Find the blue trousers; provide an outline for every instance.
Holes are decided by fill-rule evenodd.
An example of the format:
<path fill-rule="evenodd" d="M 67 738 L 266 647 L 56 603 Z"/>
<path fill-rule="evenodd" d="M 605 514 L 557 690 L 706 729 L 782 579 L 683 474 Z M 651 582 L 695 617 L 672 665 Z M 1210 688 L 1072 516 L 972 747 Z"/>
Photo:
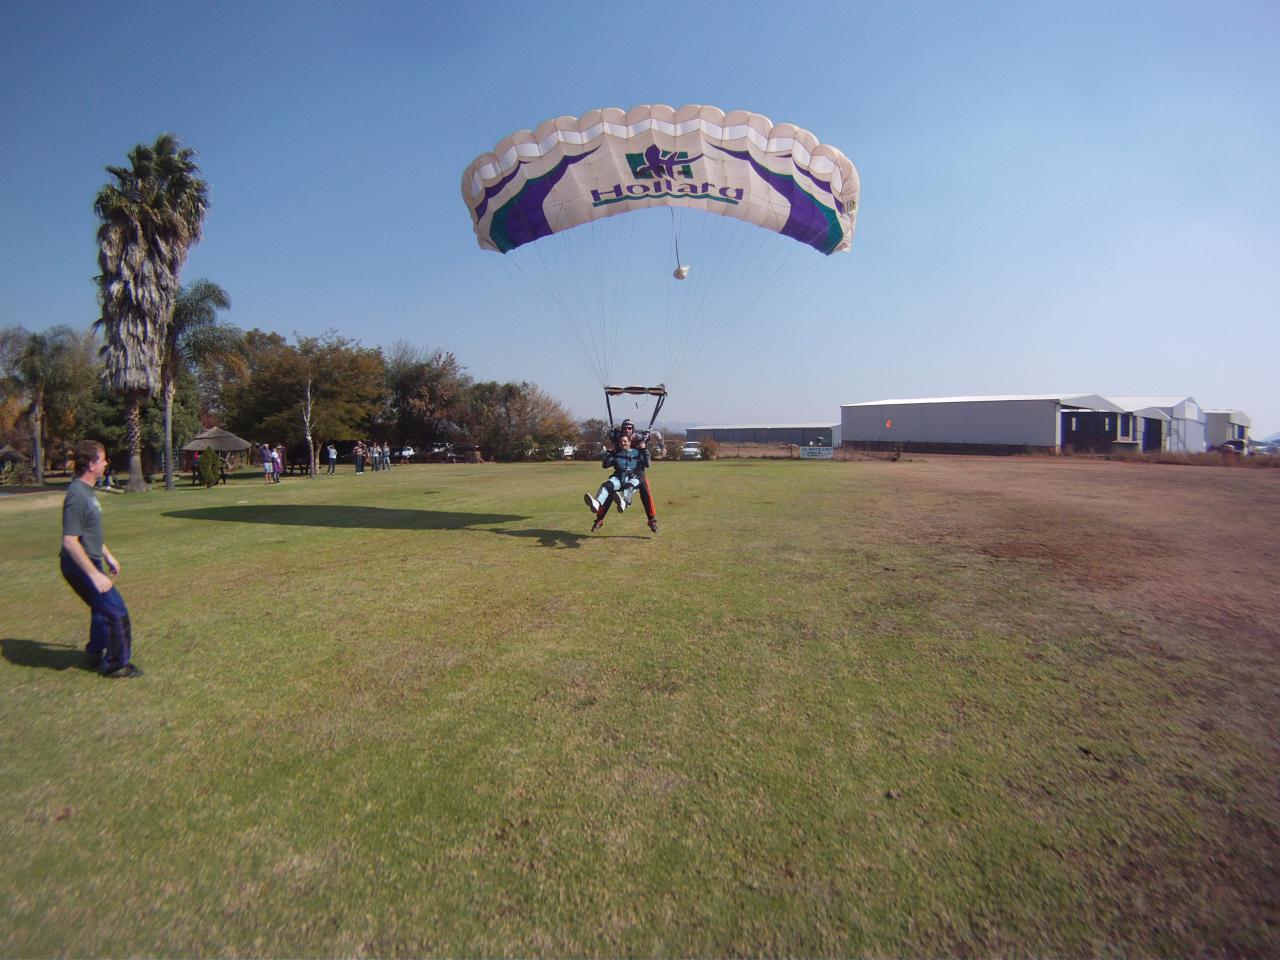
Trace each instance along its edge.
<path fill-rule="evenodd" d="M 105 674 L 128 664 L 131 657 L 131 625 L 127 608 L 119 591 L 114 587 L 105 593 L 100 593 L 74 560 L 64 553 L 60 555 L 61 572 L 64 578 L 76 593 L 91 609 L 90 637 L 85 651 L 90 655 L 105 654 L 99 669 Z M 91 559 L 100 570 L 104 570 L 102 561 Z"/>

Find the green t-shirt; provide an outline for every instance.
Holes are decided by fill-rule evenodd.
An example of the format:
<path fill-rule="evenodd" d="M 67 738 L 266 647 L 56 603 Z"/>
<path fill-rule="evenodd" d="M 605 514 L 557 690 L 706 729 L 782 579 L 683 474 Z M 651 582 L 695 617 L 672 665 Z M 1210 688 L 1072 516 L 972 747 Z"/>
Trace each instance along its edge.
<path fill-rule="evenodd" d="M 65 496 L 63 508 L 63 536 L 77 536 L 91 559 L 102 559 L 104 538 L 100 506 L 92 487 L 78 479 L 72 481 Z"/>

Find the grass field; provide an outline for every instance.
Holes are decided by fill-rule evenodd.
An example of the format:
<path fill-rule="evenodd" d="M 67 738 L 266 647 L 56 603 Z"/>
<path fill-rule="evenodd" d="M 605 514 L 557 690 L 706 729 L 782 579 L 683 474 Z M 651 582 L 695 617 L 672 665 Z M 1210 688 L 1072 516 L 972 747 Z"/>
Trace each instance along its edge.
<path fill-rule="evenodd" d="M 1220 657 L 1231 623 L 1179 613 L 1176 601 L 1149 606 L 1089 569 L 1144 569 L 1157 553 L 1200 563 L 1167 523 L 1147 548 L 1118 518 L 1102 529 L 1097 484 L 1121 471 L 1145 498 L 1176 495 L 1211 519 L 1219 496 L 1254 503 L 1273 532 L 1280 513 L 1273 471 L 943 459 L 905 463 L 727 462 L 661 464 L 651 472 L 663 533 L 651 537 L 638 506 L 594 535 L 581 496 L 605 475 L 591 464 L 424 466 L 263 486 L 255 476 L 220 487 L 100 498 L 134 626 L 138 680 L 105 681 L 77 666 L 89 616 L 57 574 L 60 496 L 0 498 L 0 778 L 0 952 L 4 955 L 1275 955 L 1280 952 L 1280 756 L 1276 753 L 1276 622 L 1253 619 L 1248 647 Z M 1230 561 L 1274 584 L 1274 549 L 1249 541 Z M 990 531 L 1023 523 L 1021 547 L 992 547 Z"/>

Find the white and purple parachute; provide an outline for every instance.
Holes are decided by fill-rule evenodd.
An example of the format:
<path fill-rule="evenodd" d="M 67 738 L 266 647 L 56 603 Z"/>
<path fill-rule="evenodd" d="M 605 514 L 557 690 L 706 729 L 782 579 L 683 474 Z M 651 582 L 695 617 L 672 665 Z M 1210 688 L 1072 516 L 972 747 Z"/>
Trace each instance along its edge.
<path fill-rule="evenodd" d="M 671 383 L 701 358 L 725 328 L 757 300 L 816 257 L 847 250 L 853 235 L 859 195 L 858 174 L 844 154 L 793 124 L 775 124 L 760 114 L 701 106 L 640 105 L 629 110 L 608 108 L 551 120 L 508 136 L 468 165 L 461 185 L 480 247 L 510 255 L 502 258 L 554 329 L 604 385 L 625 331 L 643 322 L 646 341 L 666 333 L 666 382 Z"/>

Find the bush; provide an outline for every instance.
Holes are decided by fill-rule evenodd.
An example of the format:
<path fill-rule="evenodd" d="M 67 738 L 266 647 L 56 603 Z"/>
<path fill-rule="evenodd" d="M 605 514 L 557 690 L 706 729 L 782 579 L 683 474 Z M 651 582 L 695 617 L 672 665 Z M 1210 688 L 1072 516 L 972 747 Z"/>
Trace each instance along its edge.
<path fill-rule="evenodd" d="M 215 451 L 207 449 L 202 452 L 197 465 L 197 479 L 208 488 L 215 486 L 221 478 L 221 460 Z"/>
<path fill-rule="evenodd" d="M 703 459 L 709 460 L 718 458 L 720 447 L 719 442 L 713 438 L 707 437 L 700 441 L 701 454 Z"/>
<path fill-rule="evenodd" d="M 0 485 L 29 486 L 36 483 L 34 468 L 27 462 L 14 461 L 0 468 Z"/>

